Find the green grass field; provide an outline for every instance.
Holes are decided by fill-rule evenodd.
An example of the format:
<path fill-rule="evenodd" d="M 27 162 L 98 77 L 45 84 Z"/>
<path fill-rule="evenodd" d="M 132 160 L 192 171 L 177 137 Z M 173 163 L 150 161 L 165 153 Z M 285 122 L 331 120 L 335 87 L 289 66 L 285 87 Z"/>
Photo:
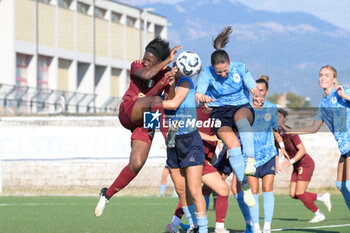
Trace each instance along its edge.
<path fill-rule="evenodd" d="M 171 197 L 113 197 L 106 208 L 102 217 L 98 218 L 94 217 L 94 209 L 99 197 L 12 197 L 0 196 L 0 232 L 13 233 L 130 233 L 160 233 L 165 232 L 164 228 L 171 219 L 178 200 Z M 295 232 L 350 232 L 350 213 L 346 206 L 344 201 L 340 195 L 332 195 L 332 200 L 333 208 L 331 213 L 328 213 L 323 203 L 317 203 L 323 213 L 325 213 L 327 220 L 320 223 L 310 224 L 308 222 L 314 215 L 304 207 L 300 201 L 291 199 L 287 196 L 277 195 L 276 197 L 274 217 L 272 224 L 272 228 L 278 231 Z M 235 199 L 230 196 L 228 212 L 225 224 L 228 229 L 232 232 L 244 231 L 245 224 Z M 209 225 L 209 232 L 213 232 L 215 225 L 215 212 L 213 210 L 212 201 L 208 211 Z M 262 204 L 262 199 L 260 199 L 260 215 L 263 215 Z M 263 218 L 260 217 L 260 225 L 263 226 Z"/>

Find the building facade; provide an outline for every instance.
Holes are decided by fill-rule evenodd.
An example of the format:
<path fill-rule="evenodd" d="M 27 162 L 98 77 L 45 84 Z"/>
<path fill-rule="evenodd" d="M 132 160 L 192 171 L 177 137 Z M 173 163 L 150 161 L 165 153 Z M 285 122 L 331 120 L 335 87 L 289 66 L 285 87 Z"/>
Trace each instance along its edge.
<path fill-rule="evenodd" d="M 38 89 L 45 89 L 58 90 L 66 92 L 76 92 L 96 95 L 94 102 L 95 106 L 100 106 L 111 97 L 120 98 L 126 89 L 129 81 L 128 75 L 131 61 L 142 58 L 144 45 L 158 35 L 167 38 L 167 18 L 151 13 L 149 9 L 140 9 L 113 1 L 101 0 L 0 0 L 0 16 L 1 28 L 0 45 L 1 49 L 0 58 L 0 84 L 7 84 L 22 87 L 30 87 Z M 144 25 L 148 26 L 144 32 Z"/>

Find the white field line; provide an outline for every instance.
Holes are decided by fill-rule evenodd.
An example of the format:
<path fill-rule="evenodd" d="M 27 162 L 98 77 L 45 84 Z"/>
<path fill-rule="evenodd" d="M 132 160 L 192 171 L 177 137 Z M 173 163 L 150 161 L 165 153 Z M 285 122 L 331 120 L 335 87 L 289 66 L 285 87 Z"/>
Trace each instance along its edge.
<path fill-rule="evenodd" d="M 282 231 L 295 230 L 312 229 L 330 228 L 332 228 L 345 227 L 350 226 L 350 224 L 342 224 L 340 225 L 335 225 L 319 226 L 306 227 L 302 228 L 285 228 L 275 229 L 271 229 L 271 231 Z"/>

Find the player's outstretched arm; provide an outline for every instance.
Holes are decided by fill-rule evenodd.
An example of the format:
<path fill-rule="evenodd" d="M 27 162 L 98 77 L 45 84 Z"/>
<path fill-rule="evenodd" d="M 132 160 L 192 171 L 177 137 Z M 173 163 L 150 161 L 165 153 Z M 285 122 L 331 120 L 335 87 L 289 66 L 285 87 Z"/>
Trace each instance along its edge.
<path fill-rule="evenodd" d="M 288 134 L 308 134 L 315 133 L 319 130 L 323 123 L 323 121 L 318 121 L 314 120 L 312 125 L 299 128 L 289 128 L 282 126 L 283 130 Z"/>
<path fill-rule="evenodd" d="M 215 101 L 215 99 L 211 99 L 209 96 L 202 94 L 198 92 L 196 92 L 195 97 L 196 101 L 198 100 L 203 103 L 210 103 Z"/>
<path fill-rule="evenodd" d="M 186 97 L 190 89 L 190 84 L 187 81 L 181 82 L 177 89 L 174 99 L 168 100 L 163 101 L 163 108 L 169 110 L 176 110 L 180 105 Z"/>

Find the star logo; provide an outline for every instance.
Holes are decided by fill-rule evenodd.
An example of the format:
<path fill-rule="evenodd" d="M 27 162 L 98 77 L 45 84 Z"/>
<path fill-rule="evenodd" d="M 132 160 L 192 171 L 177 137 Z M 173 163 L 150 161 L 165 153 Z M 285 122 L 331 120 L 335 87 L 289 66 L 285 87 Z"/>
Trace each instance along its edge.
<path fill-rule="evenodd" d="M 144 112 L 143 117 L 143 128 L 148 129 L 160 129 L 161 119 L 161 114 L 158 109 L 156 112 Z"/>

